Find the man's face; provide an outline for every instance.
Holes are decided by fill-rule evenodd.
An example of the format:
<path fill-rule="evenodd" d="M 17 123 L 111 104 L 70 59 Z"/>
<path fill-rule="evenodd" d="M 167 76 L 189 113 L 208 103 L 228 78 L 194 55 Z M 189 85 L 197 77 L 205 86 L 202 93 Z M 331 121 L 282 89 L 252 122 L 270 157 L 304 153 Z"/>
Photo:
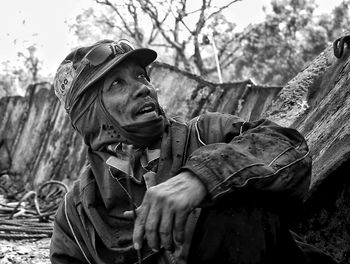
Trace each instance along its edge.
<path fill-rule="evenodd" d="M 103 101 L 106 108 L 121 126 L 129 125 L 140 122 L 148 121 L 157 118 L 159 114 L 159 107 L 157 95 L 155 90 L 151 83 L 146 78 L 147 74 L 144 68 L 131 61 L 126 61 L 117 66 L 109 72 L 105 78 L 103 90 Z"/>

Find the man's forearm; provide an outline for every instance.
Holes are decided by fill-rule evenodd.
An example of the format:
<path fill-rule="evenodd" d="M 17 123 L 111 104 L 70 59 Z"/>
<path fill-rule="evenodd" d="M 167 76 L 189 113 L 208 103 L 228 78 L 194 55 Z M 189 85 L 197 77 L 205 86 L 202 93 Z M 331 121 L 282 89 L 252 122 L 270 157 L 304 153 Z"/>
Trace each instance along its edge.
<path fill-rule="evenodd" d="M 205 185 L 212 199 L 227 193 L 233 192 L 238 189 L 249 188 L 265 191 L 283 192 L 293 198 L 302 200 L 308 189 L 310 180 L 311 166 L 311 160 L 306 142 L 298 132 L 292 129 L 273 126 L 263 126 L 250 130 L 246 131 L 241 135 L 232 139 L 230 143 L 219 143 L 209 144 L 194 151 L 183 168 L 192 171 Z"/>

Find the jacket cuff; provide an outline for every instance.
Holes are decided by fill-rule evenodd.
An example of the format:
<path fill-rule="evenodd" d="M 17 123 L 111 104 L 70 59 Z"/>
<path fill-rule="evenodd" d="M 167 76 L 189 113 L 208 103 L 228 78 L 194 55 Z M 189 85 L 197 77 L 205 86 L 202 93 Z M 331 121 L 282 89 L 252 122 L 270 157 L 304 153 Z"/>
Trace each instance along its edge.
<path fill-rule="evenodd" d="M 218 193 L 214 190 L 216 189 L 215 187 L 219 185 L 222 181 L 219 177 L 212 172 L 210 168 L 207 167 L 202 163 L 195 160 L 190 160 L 186 162 L 186 164 L 182 167 L 181 171 L 186 170 L 191 171 L 204 185 L 207 191 L 208 195 L 207 195 L 210 200 L 212 200 L 217 194 Z"/>

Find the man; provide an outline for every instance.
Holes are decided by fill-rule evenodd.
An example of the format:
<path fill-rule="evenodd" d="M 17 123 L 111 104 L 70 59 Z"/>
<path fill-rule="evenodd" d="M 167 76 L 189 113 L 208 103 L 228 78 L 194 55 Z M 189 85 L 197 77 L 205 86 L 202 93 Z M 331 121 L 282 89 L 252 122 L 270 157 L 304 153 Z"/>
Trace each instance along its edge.
<path fill-rule="evenodd" d="M 156 52 L 149 49 L 133 49 L 129 42 L 123 40 L 118 42 L 104 40 L 91 46 L 77 49 L 68 55 L 58 69 L 54 85 L 56 94 L 64 105 L 73 126 L 83 137 L 88 149 L 88 167 L 65 198 L 56 215 L 50 255 L 52 263 L 261 263 L 309 263 L 307 257 L 298 247 L 288 230 L 286 218 L 294 214 L 308 189 L 310 179 L 311 163 L 308 148 L 302 136 L 293 129 L 280 127 L 266 120 L 246 122 L 237 117 L 226 114 L 213 113 L 199 116 L 186 125 L 167 118 L 158 103 L 157 95 L 146 72 L 146 67 L 156 59 Z"/>

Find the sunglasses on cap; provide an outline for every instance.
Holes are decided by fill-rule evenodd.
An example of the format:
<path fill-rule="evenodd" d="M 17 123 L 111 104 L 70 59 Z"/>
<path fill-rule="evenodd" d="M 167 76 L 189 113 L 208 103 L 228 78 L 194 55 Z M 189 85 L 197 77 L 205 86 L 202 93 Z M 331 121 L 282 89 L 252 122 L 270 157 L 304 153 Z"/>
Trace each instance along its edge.
<path fill-rule="evenodd" d="M 97 46 L 87 53 L 84 58 L 88 61 L 89 64 L 93 66 L 97 66 L 105 62 L 112 54 L 114 58 L 115 56 L 123 54 L 130 51 L 134 50 L 134 48 L 130 42 L 126 40 L 121 40 L 116 43 L 104 43 Z"/>

